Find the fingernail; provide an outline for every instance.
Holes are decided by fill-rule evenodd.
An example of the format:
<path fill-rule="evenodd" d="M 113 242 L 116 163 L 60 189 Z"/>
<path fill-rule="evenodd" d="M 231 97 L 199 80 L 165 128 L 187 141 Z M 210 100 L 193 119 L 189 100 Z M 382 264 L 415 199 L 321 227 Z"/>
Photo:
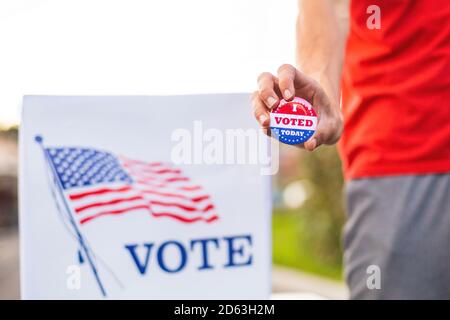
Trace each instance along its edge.
<path fill-rule="evenodd" d="M 291 94 L 290 90 L 286 89 L 284 92 L 284 97 L 288 99 L 292 97 L 292 92 Z"/>
<path fill-rule="evenodd" d="M 269 106 L 269 107 L 273 107 L 274 105 L 277 101 L 274 97 L 269 97 L 267 101 Z"/>
<path fill-rule="evenodd" d="M 264 124 L 268 118 L 267 117 L 266 115 L 262 115 L 260 116 L 259 117 L 259 121 L 262 126 L 264 126 Z"/>

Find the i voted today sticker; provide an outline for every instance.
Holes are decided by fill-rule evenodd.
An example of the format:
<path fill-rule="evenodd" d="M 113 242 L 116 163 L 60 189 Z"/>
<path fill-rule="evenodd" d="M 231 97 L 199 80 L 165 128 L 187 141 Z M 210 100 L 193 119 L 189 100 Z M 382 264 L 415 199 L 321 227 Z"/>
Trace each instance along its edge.
<path fill-rule="evenodd" d="M 317 114 L 309 102 L 301 98 L 296 97 L 291 101 L 281 100 L 278 106 L 273 109 L 270 114 L 270 126 L 272 135 L 280 141 L 287 144 L 294 145 L 306 142 L 315 132 L 317 124 Z"/>

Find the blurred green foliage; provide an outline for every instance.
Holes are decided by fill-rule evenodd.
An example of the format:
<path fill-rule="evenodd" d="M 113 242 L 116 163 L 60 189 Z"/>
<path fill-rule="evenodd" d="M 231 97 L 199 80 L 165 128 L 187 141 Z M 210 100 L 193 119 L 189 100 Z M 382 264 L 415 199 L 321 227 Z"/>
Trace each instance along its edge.
<path fill-rule="evenodd" d="M 275 208 L 273 222 L 273 254 L 274 262 L 337 279 L 342 278 L 342 258 L 341 233 L 345 218 L 343 206 L 343 180 L 340 161 L 335 147 L 326 146 L 312 152 L 301 151 L 299 166 L 299 176 L 291 177 L 291 180 L 307 180 L 308 198 L 301 207 L 297 209 Z M 288 171 L 280 174 L 289 175 Z"/>
<path fill-rule="evenodd" d="M 338 263 L 329 263 L 322 260 L 310 247 L 304 237 L 304 231 L 306 228 L 304 219 L 302 219 L 295 213 L 289 213 L 276 211 L 273 218 L 273 262 L 276 264 L 290 267 L 318 275 L 338 280 L 342 280 L 342 266 Z"/>

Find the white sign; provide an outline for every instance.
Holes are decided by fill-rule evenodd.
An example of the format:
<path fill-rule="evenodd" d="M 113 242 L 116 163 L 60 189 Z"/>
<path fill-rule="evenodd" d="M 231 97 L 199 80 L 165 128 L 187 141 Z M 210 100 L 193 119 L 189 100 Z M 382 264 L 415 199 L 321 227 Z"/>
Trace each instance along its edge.
<path fill-rule="evenodd" d="M 269 297 L 271 284 L 270 180 L 261 168 L 265 162 L 261 148 L 268 140 L 260 136 L 252 118 L 247 94 L 224 94 L 220 95 L 101 97 L 27 96 L 24 100 L 20 142 L 20 199 L 21 283 L 22 297 L 26 299 L 99 299 L 103 298 L 172 299 L 263 299 Z"/>

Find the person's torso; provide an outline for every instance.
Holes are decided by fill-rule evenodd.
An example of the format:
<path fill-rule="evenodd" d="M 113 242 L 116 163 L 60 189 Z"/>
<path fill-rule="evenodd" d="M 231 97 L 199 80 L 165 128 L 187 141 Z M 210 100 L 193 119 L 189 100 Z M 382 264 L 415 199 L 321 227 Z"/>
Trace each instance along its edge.
<path fill-rule="evenodd" d="M 342 78 L 342 93 L 345 128 L 339 147 L 342 157 L 346 178 L 352 178 L 406 174 L 420 174 L 446 172 L 450 172 L 450 0 L 353 0 L 351 4 L 350 27 Z M 370 5 L 376 5 L 380 10 L 380 29 L 377 29 L 376 8 Z"/>

